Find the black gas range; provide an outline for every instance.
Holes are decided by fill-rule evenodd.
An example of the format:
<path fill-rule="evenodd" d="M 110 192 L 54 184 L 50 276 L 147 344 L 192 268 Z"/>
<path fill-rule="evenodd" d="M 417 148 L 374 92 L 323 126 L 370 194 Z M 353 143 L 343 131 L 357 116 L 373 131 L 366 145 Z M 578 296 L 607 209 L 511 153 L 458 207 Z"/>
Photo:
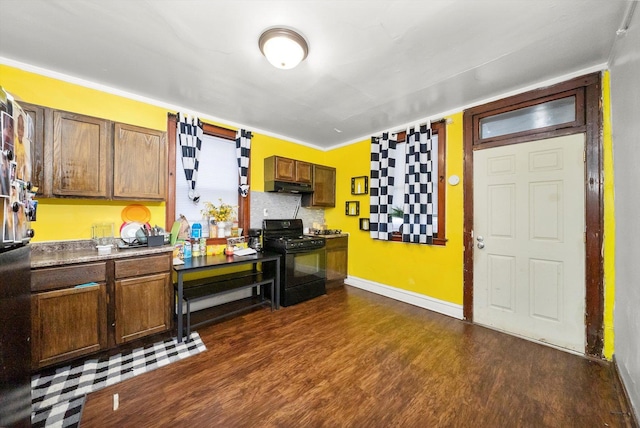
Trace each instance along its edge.
<path fill-rule="evenodd" d="M 263 247 L 265 251 L 271 251 L 283 254 L 281 266 L 280 302 L 282 306 L 289 306 L 321 295 L 326 294 L 326 271 L 325 238 L 318 236 L 303 236 L 303 222 L 299 219 L 279 219 L 277 220 L 263 220 Z"/>

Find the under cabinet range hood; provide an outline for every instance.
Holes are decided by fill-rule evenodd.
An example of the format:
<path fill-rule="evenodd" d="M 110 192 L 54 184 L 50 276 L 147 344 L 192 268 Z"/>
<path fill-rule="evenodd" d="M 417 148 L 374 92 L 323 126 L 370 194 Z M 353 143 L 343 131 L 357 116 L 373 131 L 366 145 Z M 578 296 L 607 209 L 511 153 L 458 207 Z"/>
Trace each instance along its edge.
<path fill-rule="evenodd" d="M 287 193 L 298 194 L 313 193 L 313 189 L 311 184 L 307 183 L 297 183 L 281 181 L 265 181 L 265 192 L 270 192 Z"/>

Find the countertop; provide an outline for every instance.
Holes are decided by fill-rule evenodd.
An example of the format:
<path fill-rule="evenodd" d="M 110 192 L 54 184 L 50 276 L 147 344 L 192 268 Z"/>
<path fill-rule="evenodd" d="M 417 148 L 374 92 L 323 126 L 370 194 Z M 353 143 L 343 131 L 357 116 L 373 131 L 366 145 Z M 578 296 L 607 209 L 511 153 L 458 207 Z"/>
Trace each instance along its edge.
<path fill-rule="evenodd" d="M 32 250 L 31 257 L 31 268 L 37 268 L 57 266 L 72 264 L 139 256 L 169 252 L 173 250 L 173 246 L 167 245 L 152 247 L 143 247 L 112 250 L 111 254 L 105 255 L 99 255 L 92 240 L 76 240 L 74 241 L 55 241 L 30 244 Z"/>
<path fill-rule="evenodd" d="M 350 235 L 347 233 L 342 233 L 338 234 L 333 234 L 323 235 L 311 234 L 307 234 L 307 236 L 320 237 L 327 238 L 325 239 L 330 239 L 342 237 L 347 237 Z"/>

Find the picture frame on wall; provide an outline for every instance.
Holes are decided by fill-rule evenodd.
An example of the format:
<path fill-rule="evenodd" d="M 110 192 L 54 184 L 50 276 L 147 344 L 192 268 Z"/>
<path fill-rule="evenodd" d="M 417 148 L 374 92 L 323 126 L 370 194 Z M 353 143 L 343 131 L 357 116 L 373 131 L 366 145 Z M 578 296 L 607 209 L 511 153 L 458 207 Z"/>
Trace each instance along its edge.
<path fill-rule="evenodd" d="M 370 229 L 370 219 L 368 218 L 360 218 L 359 221 L 359 229 L 365 231 L 369 231 Z"/>
<path fill-rule="evenodd" d="M 358 216 L 359 214 L 359 202 L 357 201 L 347 201 L 345 205 L 345 214 L 348 216 Z"/>
<path fill-rule="evenodd" d="M 352 177 L 351 182 L 351 194 L 354 195 L 368 194 L 368 176 L 359 176 L 357 177 Z"/>

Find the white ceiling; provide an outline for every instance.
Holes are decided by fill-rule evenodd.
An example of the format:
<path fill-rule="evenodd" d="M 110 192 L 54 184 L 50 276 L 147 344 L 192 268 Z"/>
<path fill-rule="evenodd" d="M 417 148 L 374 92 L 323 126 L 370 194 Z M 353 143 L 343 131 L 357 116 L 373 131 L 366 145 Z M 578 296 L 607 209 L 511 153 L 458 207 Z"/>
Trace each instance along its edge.
<path fill-rule="evenodd" d="M 373 133 L 423 119 L 577 71 L 598 67 L 606 64 L 629 2 L 614 0 L 296 0 L 264 1 L 252 0 L 4 0 L 0 2 L 0 62 L 20 62 L 142 96 L 228 123 L 323 148 L 366 138 Z M 266 27 L 285 26 L 299 30 L 310 43 L 309 57 L 294 70 L 280 70 L 271 66 L 258 50 L 258 38 Z"/>

